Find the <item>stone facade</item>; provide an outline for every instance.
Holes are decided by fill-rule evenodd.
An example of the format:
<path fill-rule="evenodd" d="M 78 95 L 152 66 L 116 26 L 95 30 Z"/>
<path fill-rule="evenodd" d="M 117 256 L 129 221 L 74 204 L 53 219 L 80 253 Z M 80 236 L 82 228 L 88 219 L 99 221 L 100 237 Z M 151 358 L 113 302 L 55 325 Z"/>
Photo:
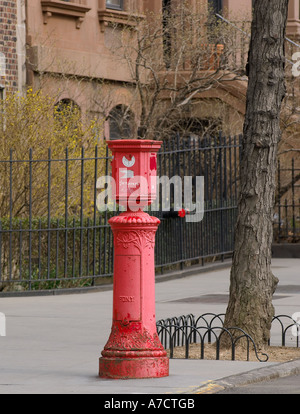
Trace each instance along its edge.
<path fill-rule="evenodd" d="M 118 46 L 118 40 L 112 27 L 130 25 L 133 33 L 139 19 L 143 19 L 146 10 L 158 15 L 162 10 L 162 6 L 177 0 L 115 0 L 111 1 L 101 0 L 16 0 L 8 1 L 0 0 L 0 90 L 22 91 L 27 84 L 36 89 L 41 88 L 51 94 L 56 94 L 59 100 L 70 100 L 76 103 L 86 115 L 91 116 L 98 114 L 107 118 L 112 111 L 126 111 L 126 107 L 130 107 L 130 116 L 137 126 L 140 109 L 135 93 L 135 86 L 127 65 L 122 64 L 110 51 L 112 45 Z M 212 116 L 223 117 L 223 131 L 227 133 L 226 125 L 237 125 L 232 133 L 241 132 L 245 107 L 245 98 L 247 81 L 234 84 L 223 84 L 221 88 L 209 90 L 194 98 L 204 101 L 205 105 L 192 105 L 192 116 L 205 119 Z M 207 0 L 214 8 L 231 21 L 251 19 L 252 0 Z M 299 0 L 290 0 L 288 35 L 295 40 L 300 32 L 300 21 Z M 191 0 L 191 8 L 201 7 L 206 0 Z M 105 135 L 109 137 L 109 126 L 106 122 Z"/>
<path fill-rule="evenodd" d="M 166 0 L 125 0 L 109 2 L 105 0 L 80 0 L 68 2 L 57 0 L 32 0 L 27 3 L 27 82 L 35 88 L 44 88 L 50 94 L 57 94 L 59 100 L 70 100 L 76 103 L 86 115 L 103 114 L 105 118 L 109 118 L 110 114 L 130 108 L 130 116 L 134 121 L 134 135 L 139 125 L 139 116 L 140 110 L 135 85 L 128 65 L 123 63 L 117 53 L 111 53 L 112 48 L 118 49 L 118 31 L 116 27 L 120 27 L 120 37 L 123 25 L 132 27 L 132 37 L 140 19 L 144 19 L 147 10 L 156 15 L 162 13 L 162 7 L 170 2 Z M 226 85 L 218 91 L 212 90 L 196 98 L 205 99 L 205 105 L 193 105 L 191 116 L 202 119 L 223 117 L 224 129 L 225 125 L 236 126 L 234 133 L 241 131 L 245 106 L 246 85 L 238 84 L 236 92 L 232 93 Z M 242 11 L 239 3 L 235 0 L 225 0 L 223 6 L 228 12 L 227 17 L 231 18 L 238 7 L 239 16 L 249 20 L 251 13 L 251 0 L 246 0 Z M 191 0 L 191 9 L 201 10 L 208 5 L 202 0 Z M 111 139 L 112 125 L 106 121 L 104 131 L 106 137 Z M 115 4 L 116 8 L 111 8 L 108 4 Z M 179 0 L 169 0 L 175 3 Z"/>

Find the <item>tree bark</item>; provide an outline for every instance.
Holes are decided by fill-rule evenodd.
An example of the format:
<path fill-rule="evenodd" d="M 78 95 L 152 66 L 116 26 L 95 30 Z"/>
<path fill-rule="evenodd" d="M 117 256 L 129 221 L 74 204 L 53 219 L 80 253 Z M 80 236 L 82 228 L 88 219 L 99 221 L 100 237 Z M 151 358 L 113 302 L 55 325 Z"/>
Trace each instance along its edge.
<path fill-rule="evenodd" d="M 225 319 L 225 327 L 238 327 L 244 329 L 254 340 L 260 349 L 264 348 L 268 343 L 274 310 L 272 300 L 278 281 L 271 271 L 271 249 L 273 237 L 273 212 L 275 196 L 278 144 L 281 138 L 280 123 L 280 116 L 282 101 L 285 95 L 285 34 L 288 6 L 288 0 L 255 0 L 248 67 L 249 71 L 249 80 L 247 96 L 247 106 L 244 127 L 241 162 L 241 184 L 237 223 L 235 233 L 235 249 L 231 273 L 230 297 Z"/>

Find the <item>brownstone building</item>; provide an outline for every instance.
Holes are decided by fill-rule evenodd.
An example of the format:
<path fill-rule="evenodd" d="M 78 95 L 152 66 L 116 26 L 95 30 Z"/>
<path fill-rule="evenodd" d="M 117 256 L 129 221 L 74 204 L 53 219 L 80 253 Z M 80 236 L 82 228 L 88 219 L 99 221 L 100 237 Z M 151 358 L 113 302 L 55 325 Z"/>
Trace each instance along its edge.
<path fill-rule="evenodd" d="M 105 121 L 104 135 L 108 138 L 114 138 L 120 135 L 120 120 L 124 119 L 122 131 L 123 137 L 135 135 L 141 123 L 142 112 L 141 97 L 138 93 L 138 83 L 130 65 L 130 58 L 126 61 L 119 55 L 125 36 L 134 44 L 141 23 L 145 22 L 148 16 L 160 16 L 163 26 L 166 13 L 178 4 L 178 0 L 26 0 L 6 1 L 0 0 L 0 85 L 3 94 L 5 90 L 23 91 L 29 85 L 36 89 L 41 88 L 47 93 L 56 96 L 58 101 L 75 103 L 87 117 L 102 117 Z M 226 18 L 239 41 L 238 51 L 234 56 L 234 66 L 233 71 L 237 70 L 239 77 L 232 78 L 228 66 L 227 77 L 208 87 L 199 88 L 188 96 L 184 96 L 177 106 L 184 108 L 184 125 L 191 119 L 195 119 L 204 125 L 209 121 L 227 133 L 241 132 L 245 107 L 245 99 L 247 80 L 244 71 L 252 6 L 252 0 L 189 0 L 191 12 L 200 13 L 209 5 L 214 12 L 220 14 Z M 294 39 L 300 36 L 300 23 L 299 0 L 290 0 L 288 35 Z M 208 64 L 204 70 L 215 70 L 215 58 L 223 53 L 221 48 L 214 50 L 207 58 Z M 168 72 L 168 77 L 163 78 L 165 83 L 174 81 L 174 70 L 167 62 L 165 70 L 159 70 L 160 78 Z M 161 46 L 157 48 L 157 55 L 164 52 L 165 46 L 178 39 L 168 34 L 161 42 Z M 192 66 L 186 64 L 180 68 L 180 83 L 185 83 Z M 161 108 L 171 99 L 169 95 L 164 98 Z M 130 29 L 124 35 L 124 28 Z M 210 63 L 213 55 L 214 64 Z M 154 51 L 157 45 L 153 44 Z M 144 70 L 143 76 L 147 77 Z"/>
<path fill-rule="evenodd" d="M 52 94 L 57 94 L 59 99 L 65 102 L 74 101 L 87 116 L 99 115 L 106 119 L 104 135 L 108 138 L 115 138 L 119 135 L 126 136 L 135 135 L 140 123 L 141 105 L 141 97 L 137 90 L 137 82 L 129 64 L 120 58 L 120 49 L 118 43 L 124 41 L 124 29 L 132 29 L 132 42 L 134 42 L 136 32 L 149 16 L 154 15 L 164 17 L 164 10 L 171 9 L 178 4 L 178 0 L 92 0 L 68 2 L 57 0 L 31 0 L 27 5 L 27 45 L 28 49 L 27 82 L 37 88 L 43 88 Z M 240 132 L 243 120 L 246 85 L 244 78 L 234 84 L 223 82 L 221 88 L 205 88 L 194 96 L 190 105 L 184 107 L 184 126 L 192 119 L 197 120 L 196 124 L 212 124 L 225 130 L 225 126 L 231 125 L 231 132 Z M 190 0 L 190 10 L 194 13 L 201 13 L 209 2 L 216 12 L 226 11 L 227 18 L 232 17 L 247 21 L 251 19 L 251 0 L 246 1 L 242 8 L 237 0 L 217 1 Z M 169 96 L 165 96 L 165 101 L 169 101 Z M 168 82 L 172 82 L 172 74 Z M 149 100 L 149 93 L 145 100 Z"/>

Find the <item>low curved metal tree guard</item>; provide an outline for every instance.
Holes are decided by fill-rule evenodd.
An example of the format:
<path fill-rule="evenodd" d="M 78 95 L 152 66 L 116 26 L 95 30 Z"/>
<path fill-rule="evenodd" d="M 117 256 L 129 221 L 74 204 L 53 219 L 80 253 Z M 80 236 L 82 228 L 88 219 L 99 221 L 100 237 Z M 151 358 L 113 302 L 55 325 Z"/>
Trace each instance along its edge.
<path fill-rule="evenodd" d="M 272 325 L 275 325 L 275 321 L 279 323 L 281 328 L 281 346 L 285 347 L 286 345 L 286 336 L 289 330 L 291 330 L 294 326 L 296 329 L 297 334 L 296 339 L 296 347 L 299 348 L 300 328 L 300 324 L 295 320 L 291 317 L 287 315 L 279 315 L 274 317 L 272 321 Z M 287 320 L 289 325 L 285 326 L 283 322 L 283 318 Z M 269 344 L 270 346 L 270 342 L 269 340 Z"/>
<path fill-rule="evenodd" d="M 174 359 L 174 350 L 177 346 L 185 348 L 185 359 L 188 359 L 190 355 L 190 345 L 195 344 L 199 344 L 199 359 L 205 359 L 205 343 L 210 344 L 214 342 L 216 350 L 216 360 L 220 360 L 221 339 L 226 335 L 230 340 L 231 356 L 231 360 L 235 361 L 236 353 L 236 347 L 242 340 L 246 341 L 246 352 L 247 362 L 250 358 L 250 346 L 252 345 L 257 360 L 261 362 L 267 362 L 269 358 L 267 354 L 258 352 L 257 347 L 252 337 L 240 328 L 236 327 L 224 328 L 224 318 L 225 314 L 220 314 L 206 313 L 197 318 L 192 314 L 169 318 L 157 321 L 157 331 L 161 341 L 165 348 L 170 350 L 170 358 Z M 289 329 L 296 325 L 298 334 L 300 331 L 300 325 L 290 317 L 286 315 L 282 315 L 273 317 L 273 323 L 277 321 L 281 324 L 282 347 L 286 344 L 286 335 Z M 281 319 L 288 318 L 290 324 L 286 327 Z M 299 347 L 299 335 L 296 341 L 297 347 Z"/>

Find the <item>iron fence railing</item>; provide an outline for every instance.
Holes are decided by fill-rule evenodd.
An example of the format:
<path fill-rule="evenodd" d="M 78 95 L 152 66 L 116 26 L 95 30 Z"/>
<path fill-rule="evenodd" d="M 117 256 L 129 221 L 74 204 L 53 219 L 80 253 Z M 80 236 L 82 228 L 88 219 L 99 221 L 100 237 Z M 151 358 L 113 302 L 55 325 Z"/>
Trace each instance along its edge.
<path fill-rule="evenodd" d="M 99 214 L 96 207 L 97 191 L 97 179 L 100 175 L 109 173 L 109 151 L 99 156 L 97 146 L 93 155 L 86 156 L 84 149 L 79 154 L 70 156 L 67 148 L 63 158 L 53 158 L 49 149 L 48 157 L 35 159 L 32 150 L 26 160 L 13 159 L 13 150 L 7 160 L 0 160 L 0 175 L 2 183 L 0 196 L 0 290 L 38 290 L 75 287 L 94 284 L 96 277 L 110 276 L 113 271 L 112 253 L 113 249 L 112 237 L 108 223 L 108 213 Z"/>
<path fill-rule="evenodd" d="M 192 359 L 205 359 L 207 351 L 208 345 L 214 344 L 214 347 L 211 358 L 216 360 L 223 359 L 220 351 L 222 340 L 226 338 L 229 351 L 227 358 L 232 360 L 236 360 L 236 351 L 242 342 L 244 351 L 242 357 L 245 360 L 250 361 L 250 352 L 259 362 L 267 362 L 269 358 L 267 354 L 259 352 L 253 339 L 248 333 L 237 327 L 227 328 L 224 327 L 224 320 L 225 314 L 219 314 L 207 313 L 197 317 L 192 314 L 162 319 L 157 322 L 157 332 L 162 343 L 165 349 L 169 350 L 170 359 L 177 358 L 187 359 L 191 358 L 191 349 L 194 349 Z M 275 346 L 295 348 L 299 348 L 299 336 L 300 326 L 298 322 L 288 315 L 277 315 L 272 319 L 271 338 L 268 342 L 268 346 Z M 292 334 L 294 329 L 297 335 Z M 181 350 L 184 352 L 177 352 Z"/>
<path fill-rule="evenodd" d="M 50 149 L 46 158 L 35 158 L 35 154 L 32 150 L 24 160 L 15 159 L 12 150 L 6 160 L 0 160 L 1 191 L 0 196 L 0 291 L 39 290 L 93 286 L 113 275 L 113 236 L 107 219 L 118 213 L 109 211 L 100 213 L 97 209 L 97 181 L 100 176 L 110 174 L 110 154 L 96 147 L 93 154 L 87 154 L 84 150 L 74 156 L 67 148 L 62 158 L 54 158 Z M 238 188 L 240 137 L 225 137 L 221 136 L 214 138 L 185 139 L 178 137 L 164 142 L 158 157 L 158 175 L 171 177 L 176 176 L 204 176 L 205 188 L 205 210 L 204 219 L 198 223 L 188 223 L 177 215 L 177 211 L 163 211 L 161 203 L 150 214 L 157 216 L 162 220 L 156 238 L 156 268 L 161 271 L 167 267 L 178 265 L 182 267 L 189 261 L 195 260 L 204 262 L 206 258 L 217 256 L 223 257 L 233 251 L 233 232 L 235 220 Z M 174 189 L 170 189 L 170 208 L 174 210 Z"/>
<path fill-rule="evenodd" d="M 202 221 L 189 223 L 182 219 L 172 212 L 162 212 L 161 204 L 156 214 L 161 220 L 161 224 L 158 230 L 156 246 L 156 266 L 162 270 L 166 266 L 180 264 L 182 268 L 187 261 L 201 260 L 203 264 L 206 258 L 218 256 L 223 259 L 228 254 L 232 253 L 234 246 L 234 230 L 237 208 L 239 176 L 239 164 L 241 137 L 225 137 L 220 134 L 217 138 L 210 138 L 182 139 L 178 137 L 174 140 L 164 142 L 162 149 L 158 156 L 158 175 L 171 177 L 178 176 L 204 177 L 204 189 L 205 213 Z M 172 207 L 174 201 L 174 190 L 170 195 Z M 195 196 L 196 189 L 194 184 L 193 195 Z"/>
<path fill-rule="evenodd" d="M 287 162 L 283 165 L 279 161 L 278 166 L 278 178 L 277 193 L 274 220 L 274 241 L 279 243 L 284 242 L 290 242 L 295 243 L 300 241 L 300 168 L 293 158 L 289 163 Z"/>
<path fill-rule="evenodd" d="M 76 154 L 66 150 L 63 157 L 55 159 L 49 149 L 47 158 L 36 158 L 32 150 L 24 160 L 14 159 L 12 150 L 6 160 L 0 160 L 0 291 L 27 291 L 95 286 L 113 275 L 113 236 L 107 220 L 118 212 L 106 211 L 100 213 L 97 209 L 98 188 L 97 181 L 100 176 L 110 175 L 110 154 L 97 147 L 94 152 L 87 154 L 84 150 Z M 223 259 L 234 251 L 234 229 L 236 220 L 239 184 L 239 166 L 241 137 L 225 137 L 221 134 L 217 137 L 176 138 L 165 141 L 158 155 L 158 177 L 193 177 L 193 197 L 195 197 L 195 177 L 204 177 L 204 218 L 200 221 L 191 223 L 180 217 L 176 209 L 175 187 L 171 185 L 169 196 L 170 210 L 164 211 L 160 187 L 157 207 L 149 209 L 149 213 L 162 219 L 156 237 L 156 270 L 162 272 L 166 269 L 199 263 L 203 264 L 211 258 Z M 299 236 L 299 171 L 293 162 L 291 168 L 279 166 L 278 183 L 278 194 L 289 186 L 289 197 L 285 202 L 282 196 L 277 199 L 275 222 L 275 238 L 284 239 L 288 235 L 294 242 Z"/>

